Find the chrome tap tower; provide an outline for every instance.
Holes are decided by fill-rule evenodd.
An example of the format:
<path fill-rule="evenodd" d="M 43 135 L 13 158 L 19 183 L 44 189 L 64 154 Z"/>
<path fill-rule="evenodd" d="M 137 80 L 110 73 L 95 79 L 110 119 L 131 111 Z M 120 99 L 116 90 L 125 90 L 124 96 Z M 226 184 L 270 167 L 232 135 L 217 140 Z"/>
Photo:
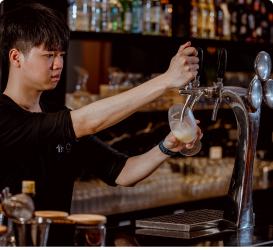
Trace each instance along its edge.
<path fill-rule="evenodd" d="M 217 80 L 213 87 L 199 87 L 200 72 L 197 76 L 188 86 L 184 87 L 179 90 L 179 95 L 188 95 L 185 106 L 184 112 L 188 106 L 193 110 L 195 105 L 202 96 L 215 99 L 215 103 L 211 119 L 215 122 L 219 105 L 223 100 L 227 102 L 232 109 L 236 117 L 238 132 L 238 146 L 236 154 L 234 167 L 226 202 L 225 209 L 223 215 L 223 221 L 229 227 L 235 228 L 239 230 L 245 228 L 254 227 L 252 191 L 252 181 L 253 165 L 259 129 L 261 110 L 261 105 L 263 98 L 263 93 L 262 82 L 264 82 L 264 93 L 265 99 L 269 106 L 272 107 L 272 80 L 268 80 L 271 70 L 271 60 L 269 55 L 265 52 L 260 52 L 255 61 L 255 69 L 256 75 L 250 84 L 248 89 L 237 87 L 223 87 L 223 81 L 226 69 L 227 57 L 227 53 L 223 48 L 220 52 L 217 65 Z M 202 65 L 203 53 L 199 47 L 198 50 L 200 65 Z M 201 72 L 201 66 L 198 71 Z"/>
<path fill-rule="evenodd" d="M 158 235 L 162 234 L 162 230 L 170 230 L 183 231 L 183 236 L 179 231 L 179 237 L 186 238 L 198 237 L 221 232 L 222 229 L 232 230 L 251 229 L 255 224 L 253 209 L 252 184 L 253 165 L 255 154 L 259 128 L 262 100 L 264 100 L 270 108 L 273 108 L 273 80 L 269 79 L 271 71 L 271 59 L 268 53 L 262 51 L 257 56 L 254 65 L 256 75 L 251 82 L 248 89 L 239 87 L 227 87 L 223 85 L 223 81 L 226 69 L 227 59 L 227 54 L 226 50 L 222 49 L 219 54 L 217 66 L 217 80 L 212 87 L 200 87 L 200 74 L 203 62 L 203 53 L 202 49 L 198 48 L 199 66 L 199 74 L 189 84 L 179 90 L 179 95 L 188 95 L 181 115 L 183 120 L 186 114 L 187 106 L 193 111 L 196 104 L 202 96 L 215 99 L 215 103 L 212 115 L 212 120 L 216 121 L 217 112 L 220 104 L 223 100 L 229 104 L 235 114 L 237 122 L 238 138 L 238 144 L 234 166 L 224 211 L 203 209 L 204 210 L 191 211 L 179 214 L 155 217 L 136 221 L 136 226 L 144 229 L 137 230 L 139 234 Z"/>

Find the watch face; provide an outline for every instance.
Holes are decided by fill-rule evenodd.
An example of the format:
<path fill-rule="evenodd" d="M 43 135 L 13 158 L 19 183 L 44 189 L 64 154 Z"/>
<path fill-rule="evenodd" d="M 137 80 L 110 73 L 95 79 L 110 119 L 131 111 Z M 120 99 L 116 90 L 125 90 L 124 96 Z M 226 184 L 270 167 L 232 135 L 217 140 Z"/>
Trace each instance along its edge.
<path fill-rule="evenodd" d="M 251 83 L 249 88 L 248 97 L 249 102 L 252 107 L 252 108 L 256 109 L 260 108 L 262 101 L 263 93 L 262 86 L 260 80 L 256 79 L 254 79 Z"/>
<path fill-rule="evenodd" d="M 271 73 L 272 64 L 271 63 L 271 59 L 268 53 L 261 51 L 257 56 L 255 60 L 255 64 L 254 65 L 255 71 L 261 81 L 267 81 Z"/>
<path fill-rule="evenodd" d="M 263 96 L 265 101 L 269 107 L 273 109 L 273 80 L 271 79 L 270 79 L 266 81 L 263 89 Z"/>

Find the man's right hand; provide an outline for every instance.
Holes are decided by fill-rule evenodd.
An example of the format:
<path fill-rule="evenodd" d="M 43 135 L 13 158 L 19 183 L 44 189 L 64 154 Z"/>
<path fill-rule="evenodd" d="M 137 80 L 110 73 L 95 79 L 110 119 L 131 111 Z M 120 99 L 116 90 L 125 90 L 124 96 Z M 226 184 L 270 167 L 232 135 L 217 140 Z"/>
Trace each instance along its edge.
<path fill-rule="evenodd" d="M 176 88 L 180 88 L 186 85 L 197 75 L 199 67 L 198 63 L 199 61 L 198 57 L 196 57 L 198 53 L 194 47 L 189 47 L 192 43 L 188 42 L 186 43 L 180 47 L 178 52 L 172 59 L 169 68 L 165 74 L 164 75 L 169 89 Z"/>

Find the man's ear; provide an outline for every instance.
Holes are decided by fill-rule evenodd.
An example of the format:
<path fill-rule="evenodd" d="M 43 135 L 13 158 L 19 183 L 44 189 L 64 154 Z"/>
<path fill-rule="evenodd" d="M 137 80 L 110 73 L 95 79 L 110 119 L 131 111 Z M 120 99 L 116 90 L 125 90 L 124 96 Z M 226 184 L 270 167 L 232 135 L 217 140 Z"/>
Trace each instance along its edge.
<path fill-rule="evenodd" d="M 23 56 L 21 52 L 14 48 L 15 49 L 12 49 L 9 53 L 9 55 L 10 63 L 17 68 L 20 68 L 21 66 L 21 62 L 23 58 L 21 57 Z"/>

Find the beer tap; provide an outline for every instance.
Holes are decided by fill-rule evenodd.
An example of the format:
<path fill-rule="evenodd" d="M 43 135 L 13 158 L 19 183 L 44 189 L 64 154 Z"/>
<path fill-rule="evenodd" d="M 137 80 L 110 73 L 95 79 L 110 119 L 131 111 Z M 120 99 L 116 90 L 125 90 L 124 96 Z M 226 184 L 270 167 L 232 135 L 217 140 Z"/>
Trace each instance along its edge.
<path fill-rule="evenodd" d="M 187 86 L 180 89 L 179 92 L 180 95 L 188 95 L 184 106 L 181 115 L 183 121 L 186 111 L 187 107 L 190 107 L 192 111 L 193 111 L 196 104 L 200 99 L 203 95 L 207 98 L 215 97 L 215 103 L 212 116 L 212 120 L 215 121 L 216 119 L 217 113 L 219 106 L 222 101 L 222 92 L 221 90 L 223 86 L 223 81 L 226 69 L 227 59 L 227 53 L 225 49 L 221 49 L 218 59 L 217 66 L 217 81 L 213 87 L 200 87 L 200 77 L 202 68 L 203 60 L 203 52 L 201 48 L 197 48 L 199 60 L 199 69 L 198 74 L 192 82 Z"/>
<path fill-rule="evenodd" d="M 179 92 L 180 96 L 181 95 L 187 95 L 186 101 L 181 113 L 181 121 L 183 121 L 188 107 L 193 111 L 196 104 L 200 99 L 204 93 L 199 89 L 200 83 L 200 78 L 202 70 L 203 60 L 203 50 L 200 48 L 198 48 L 196 49 L 198 54 L 197 56 L 199 59 L 199 68 L 198 73 L 194 79 L 186 86 L 181 88 Z M 181 91 L 183 91 L 183 94 L 182 93 Z"/>
<path fill-rule="evenodd" d="M 223 100 L 229 104 L 235 114 L 238 125 L 238 144 L 234 167 L 222 222 L 229 227 L 241 229 L 254 226 L 252 196 L 252 180 L 253 164 L 256 147 L 259 128 L 260 116 L 260 108 L 263 96 L 263 91 L 261 81 L 267 81 L 271 68 L 271 63 L 270 56 L 265 52 L 260 52 L 255 61 L 255 70 L 257 75 L 251 82 L 248 89 L 239 87 L 229 86 L 223 86 L 223 81 L 226 69 L 227 59 L 227 53 L 225 49 L 221 49 L 218 59 L 217 68 L 217 81 L 213 87 L 200 87 L 184 88 L 179 91 L 180 95 L 188 95 L 193 96 L 200 95 L 209 98 L 215 98 L 215 104 L 213 109 L 212 120 L 216 121 L 217 112 L 220 104 Z M 268 81 L 267 89 L 273 89 L 273 81 Z M 272 90 L 268 96 L 273 96 Z M 271 102 L 273 107 L 273 99 Z M 270 97 L 267 101 L 270 102 Z M 270 70 L 268 69 L 270 65 Z"/>

